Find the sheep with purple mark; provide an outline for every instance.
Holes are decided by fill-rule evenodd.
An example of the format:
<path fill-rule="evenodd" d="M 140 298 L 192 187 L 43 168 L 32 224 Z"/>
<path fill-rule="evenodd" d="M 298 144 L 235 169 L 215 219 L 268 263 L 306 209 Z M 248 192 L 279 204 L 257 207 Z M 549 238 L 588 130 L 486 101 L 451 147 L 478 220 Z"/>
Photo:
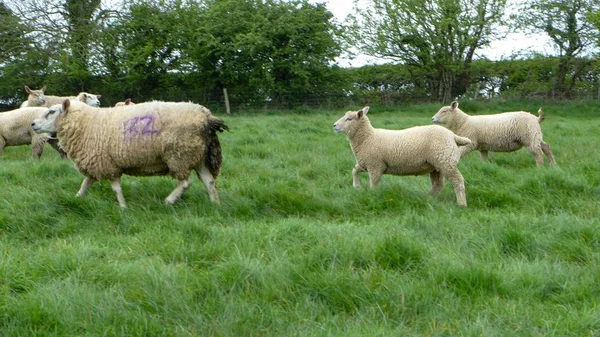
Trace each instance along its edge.
<path fill-rule="evenodd" d="M 216 182 L 222 163 L 221 148 L 217 133 L 228 129 L 224 122 L 214 117 L 206 107 L 197 104 L 168 102 L 148 102 L 126 107 L 106 108 L 94 108 L 79 102 L 72 102 L 65 100 L 62 105 L 56 105 L 44 111 L 31 125 L 36 132 L 56 132 L 61 145 L 73 161 L 76 167 L 85 178 L 76 196 L 83 196 L 95 181 L 109 180 L 121 207 L 125 208 L 126 204 L 121 187 L 121 178 L 123 174 L 137 176 L 169 175 L 178 181 L 178 185 L 164 201 L 168 204 L 174 204 L 191 184 L 190 173 L 194 170 L 198 177 L 206 186 L 211 202 L 219 203 Z"/>

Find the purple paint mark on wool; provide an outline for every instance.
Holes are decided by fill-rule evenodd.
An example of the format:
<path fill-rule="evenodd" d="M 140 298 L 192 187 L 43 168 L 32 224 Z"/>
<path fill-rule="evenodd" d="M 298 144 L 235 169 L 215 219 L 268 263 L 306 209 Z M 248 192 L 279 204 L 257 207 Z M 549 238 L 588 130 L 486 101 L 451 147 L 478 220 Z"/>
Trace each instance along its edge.
<path fill-rule="evenodd" d="M 160 134 L 160 130 L 154 129 L 155 116 L 149 115 L 143 115 L 134 117 L 124 122 L 123 123 L 123 132 L 125 141 L 130 141 L 134 138 L 141 136 L 148 136 L 158 134 Z"/>

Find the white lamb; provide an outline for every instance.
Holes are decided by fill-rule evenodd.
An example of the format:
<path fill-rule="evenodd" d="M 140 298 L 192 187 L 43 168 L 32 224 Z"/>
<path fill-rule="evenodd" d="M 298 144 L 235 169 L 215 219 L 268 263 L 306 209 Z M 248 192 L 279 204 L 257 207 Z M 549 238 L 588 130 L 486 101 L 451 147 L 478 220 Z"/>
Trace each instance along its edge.
<path fill-rule="evenodd" d="M 173 204 L 191 184 L 190 174 L 193 169 L 206 186 L 212 202 L 219 203 L 215 180 L 219 173 L 222 161 L 221 148 L 216 132 L 229 129 L 222 121 L 212 116 L 207 108 L 193 103 L 151 102 L 139 104 L 131 107 L 105 108 L 95 108 L 81 103 L 66 101 L 61 105 L 56 105 L 44 111 L 31 125 L 36 132 L 56 132 L 62 146 L 73 161 L 76 167 L 85 177 L 77 196 L 84 196 L 91 184 L 104 179 L 109 180 L 121 207 L 127 207 L 121 188 L 120 179 L 123 174 L 140 176 L 169 175 L 178 180 L 178 186 L 165 200 L 167 204 Z"/>
<path fill-rule="evenodd" d="M 21 107 L 32 107 L 36 106 L 47 107 L 51 107 L 52 105 L 61 104 L 66 99 L 74 100 L 82 102 L 94 107 L 100 106 L 100 102 L 99 99 L 102 95 L 97 95 L 84 92 L 80 92 L 77 96 L 73 97 L 53 96 L 49 95 L 45 95 L 46 86 L 42 87 L 41 89 L 35 90 L 30 89 L 28 86 L 25 86 L 25 91 L 29 94 L 28 99 L 21 104 Z"/>
<path fill-rule="evenodd" d="M 33 131 L 31 127 L 31 122 L 47 109 L 43 107 L 26 107 L 0 113 L 0 155 L 2 155 L 5 147 L 11 146 L 30 145 L 33 158 L 41 158 L 45 143 L 47 142 L 61 155 L 61 159 L 66 157 L 65 152 L 60 149 L 58 145 L 58 141 L 47 134 L 39 134 Z"/>
<path fill-rule="evenodd" d="M 551 165 L 556 165 L 555 160 L 549 145 L 543 141 L 540 123 L 544 120 L 545 116 L 541 108 L 538 110 L 539 118 L 525 111 L 511 112 L 489 115 L 470 116 L 458 108 L 458 102 L 454 101 L 451 105 L 442 107 L 432 118 L 432 122 L 443 125 L 458 135 L 468 137 L 472 143 L 462 149 L 462 156 L 476 150 L 480 151 L 481 159 L 487 160 L 488 151 L 497 152 L 512 152 L 525 146 L 535 158 L 537 166 L 542 166 L 544 162 L 544 153 Z"/>
<path fill-rule="evenodd" d="M 346 133 L 357 162 L 352 172 L 354 187 L 360 187 L 359 172 L 368 171 L 371 188 L 375 188 L 383 174 L 398 175 L 420 175 L 429 174 L 432 185 L 431 194 L 435 197 L 443 187 L 445 177 L 452 182 L 455 192 L 458 205 L 467 207 L 465 192 L 464 179 L 457 167 L 460 157 L 459 145 L 467 145 L 471 143 L 468 138 L 458 136 L 443 127 L 437 126 L 419 126 L 401 130 L 374 129 L 366 115 L 369 110 L 368 106 L 358 111 L 349 111 L 334 124 L 334 131 Z"/>

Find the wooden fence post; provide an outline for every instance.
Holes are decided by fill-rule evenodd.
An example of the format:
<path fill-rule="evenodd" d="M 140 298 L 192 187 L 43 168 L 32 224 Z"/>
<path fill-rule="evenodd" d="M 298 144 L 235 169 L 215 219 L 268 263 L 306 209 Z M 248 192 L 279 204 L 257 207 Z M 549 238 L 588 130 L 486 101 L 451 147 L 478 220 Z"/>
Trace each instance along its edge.
<path fill-rule="evenodd" d="M 227 90 L 225 87 L 223 90 L 225 102 L 226 113 L 229 114 L 231 113 L 230 108 L 228 96 Z"/>

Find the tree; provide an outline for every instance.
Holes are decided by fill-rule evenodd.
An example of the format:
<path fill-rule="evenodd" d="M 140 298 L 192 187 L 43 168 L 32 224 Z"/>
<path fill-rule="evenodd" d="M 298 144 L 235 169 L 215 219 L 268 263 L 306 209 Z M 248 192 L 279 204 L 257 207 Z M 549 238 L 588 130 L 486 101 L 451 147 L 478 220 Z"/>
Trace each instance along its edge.
<path fill-rule="evenodd" d="M 507 0 L 372 0 L 367 8 L 360 8 L 359 0 L 355 0 L 355 12 L 360 14 L 352 15 L 349 21 L 355 22 L 350 28 L 352 32 L 351 37 L 354 41 L 359 41 L 358 48 L 365 54 L 394 60 L 409 66 L 415 77 L 425 75 L 431 99 L 438 101 L 447 102 L 465 93 L 470 84 L 469 69 L 477 50 L 489 44 L 496 35 L 494 27 L 501 21 Z"/>
<path fill-rule="evenodd" d="M 571 98 L 577 79 L 588 67 L 590 63 L 579 62 L 577 57 L 584 53 L 586 49 L 598 41 L 598 28 L 594 28 L 589 19 L 593 13 L 600 11 L 600 3 L 596 0 L 533 0 L 521 4 L 515 18 L 519 28 L 527 32 L 545 32 L 551 39 L 559 53 L 559 60 L 554 79 L 554 90 L 557 97 Z"/>

